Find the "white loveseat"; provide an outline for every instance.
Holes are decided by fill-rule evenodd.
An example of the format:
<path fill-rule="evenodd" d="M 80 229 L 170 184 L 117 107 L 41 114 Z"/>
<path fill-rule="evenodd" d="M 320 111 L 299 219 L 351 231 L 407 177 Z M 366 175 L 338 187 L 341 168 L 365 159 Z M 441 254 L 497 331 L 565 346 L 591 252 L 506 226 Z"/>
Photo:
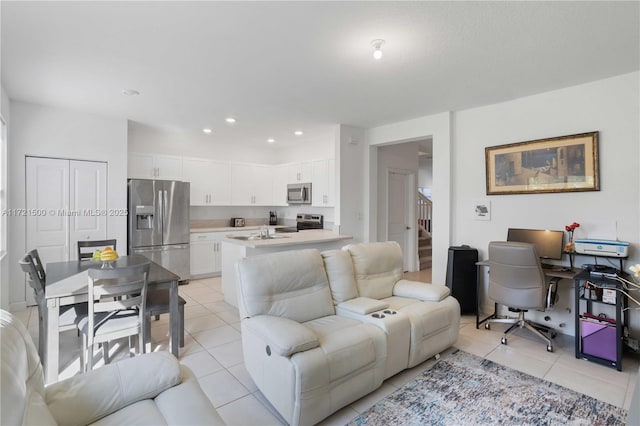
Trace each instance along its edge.
<path fill-rule="evenodd" d="M 37 351 L 28 332 L 21 322 L 6 311 L 0 311 L 1 349 L 1 386 L 0 425 L 35 425 L 39 426 L 60 425 L 220 425 L 224 423 L 202 390 L 192 373 L 167 352 L 152 353 L 123 360 L 45 387 L 43 372 Z"/>
<path fill-rule="evenodd" d="M 449 347 L 458 339 L 460 308 L 445 286 L 402 280 L 402 254 L 396 242 L 348 245 L 342 249 L 323 252 L 316 250 L 289 251 L 246 258 L 237 263 L 239 305 L 245 366 L 258 388 L 290 425 L 313 425 L 334 412 L 378 388 L 384 379 L 421 362 Z"/>

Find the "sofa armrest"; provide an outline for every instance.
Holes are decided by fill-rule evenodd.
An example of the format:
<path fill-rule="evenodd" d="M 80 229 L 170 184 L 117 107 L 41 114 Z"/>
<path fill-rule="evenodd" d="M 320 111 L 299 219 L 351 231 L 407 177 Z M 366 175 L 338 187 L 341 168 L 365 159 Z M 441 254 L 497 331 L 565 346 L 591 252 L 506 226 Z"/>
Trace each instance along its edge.
<path fill-rule="evenodd" d="M 57 423 L 71 426 L 90 424 L 126 406 L 138 401 L 155 397 L 163 391 L 180 383 L 182 378 L 180 365 L 175 357 L 167 352 L 156 352 L 122 360 L 50 385 L 46 389 L 46 402 Z"/>
<path fill-rule="evenodd" d="M 188 367 L 181 365 L 183 380 L 179 385 L 169 388 L 158 395 L 155 400 L 158 409 L 161 413 L 168 425 L 190 425 L 223 426 L 225 423 L 203 391 L 193 373 Z"/>
<path fill-rule="evenodd" d="M 393 291 L 393 295 L 396 296 L 417 299 L 423 301 L 432 301 L 437 302 L 444 299 L 450 295 L 450 289 L 443 285 L 438 285 L 415 281 L 401 279 L 395 285 Z"/>
<path fill-rule="evenodd" d="M 370 313 L 388 308 L 389 304 L 383 301 L 366 297 L 358 297 L 341 303 L 337 305 L 337 309 L 348 311 L 357 314 L 362 315 L 366 315 Z"/>
<path fill-rule="evenodd" d="M 245 327 L 266 340 L 276 354 L 287 357 L 297 353 L 318 347 L 320 344 L 316 334 L 309 328 L 293 320 L 283 317 L 264 315 L 254 316 L 243 320 Z"/>

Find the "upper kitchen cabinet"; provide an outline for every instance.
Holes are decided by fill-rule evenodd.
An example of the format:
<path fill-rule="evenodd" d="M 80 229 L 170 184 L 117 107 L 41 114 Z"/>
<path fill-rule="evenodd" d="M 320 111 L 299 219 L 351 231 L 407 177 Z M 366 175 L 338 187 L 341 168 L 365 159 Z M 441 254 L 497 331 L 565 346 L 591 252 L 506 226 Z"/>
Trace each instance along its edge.
<path fill-rule="evenodd" d="M 268 206 L 273 205 L 273 179 L 272 168 L 266 165 L 239 163 L 231 163 L 231 171 L 232 205 L 259 205 Z"/>
<path fill-rule="evenodd" d="M 231 205 L 232 200 L 231 195 L 231 168 L 229 163 L 202 159 L 184 158 L 182 163 L 183 167 L 183 180 L 190 182 L 190 202 L 192 206 L 200 206 Z"/>
<path fill-rule="evenodd" d="M 334 202 L 335 180 L 335 159 L 324 159 L 322 160 L 316 160 L 312 161 L 312 205 L 322 207 L 332 207 Z"/>
<path fill-rule="evenodd" d="M 304 183 L 311 182 L 312 178 L 312 162 L 298 162 L 296 163 L 291 163 L 287 165 L 288 173 L 288 183 Z"/>
<path fill-rule="evenodd" d="M 273 206 L 288 206 L 287 199 L 287 186 L 289 183 L 289 170 L 288 165 L 284 165 L 272 166 L 273 178 Z"/>
<path fill-rule="evenodd" d="M 149 179 L 178 180 L 183 180 L 183 162 L 182 157 L 178 156 L 144 153 L 129 153 L 128 164 L 128 178 Z"/>

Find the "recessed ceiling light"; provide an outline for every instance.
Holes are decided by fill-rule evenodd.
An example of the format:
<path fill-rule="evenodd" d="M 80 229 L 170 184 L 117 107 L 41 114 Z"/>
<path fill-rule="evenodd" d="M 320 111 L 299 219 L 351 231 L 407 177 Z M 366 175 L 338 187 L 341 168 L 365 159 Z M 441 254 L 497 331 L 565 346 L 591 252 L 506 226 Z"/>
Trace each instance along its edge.
<path fill-rule="evenodd" d="M 120 92 L 124 95 L 127 96 L 136 96 L 140 94 L 140 92 L 134 89 L 124 89 Z"/>
<path fill-rule="evenodd" d="M 232 117 L 227 117 L 229 118 L 225 118 L 225 121 L 230 124 L 232 124 L 236 122 L 236 119 Z"/>
<path fill-rule="evenodd" d="M 270 143 L 274 143 L 275 141 L 275 139 L 271 138 L 267 139 L 267 142 Z"/>
<path fill-rule="evenodd" d="M 299 130 L 298 130 L 293 133 L 297 136 L 299 136 L 303 135 L 303 132 Z"/>
<path fill-rule="evenodd" d="M 206 134 L 208 134 L 212 133 L 212 129 L 208 128 L 205 128 L 201 130 Z"/>

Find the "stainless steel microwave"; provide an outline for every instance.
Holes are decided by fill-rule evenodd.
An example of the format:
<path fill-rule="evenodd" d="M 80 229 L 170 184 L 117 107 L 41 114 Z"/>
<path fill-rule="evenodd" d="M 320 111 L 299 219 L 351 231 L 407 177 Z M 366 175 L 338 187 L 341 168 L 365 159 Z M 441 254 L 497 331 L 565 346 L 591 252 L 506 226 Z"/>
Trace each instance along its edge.
<path fill-rule="evenodd" d="M 299 184 L 291 184 L 287 185 L 287 202 L 290 204 L 311 204 L 311 183 L 301 183 Z"/>

